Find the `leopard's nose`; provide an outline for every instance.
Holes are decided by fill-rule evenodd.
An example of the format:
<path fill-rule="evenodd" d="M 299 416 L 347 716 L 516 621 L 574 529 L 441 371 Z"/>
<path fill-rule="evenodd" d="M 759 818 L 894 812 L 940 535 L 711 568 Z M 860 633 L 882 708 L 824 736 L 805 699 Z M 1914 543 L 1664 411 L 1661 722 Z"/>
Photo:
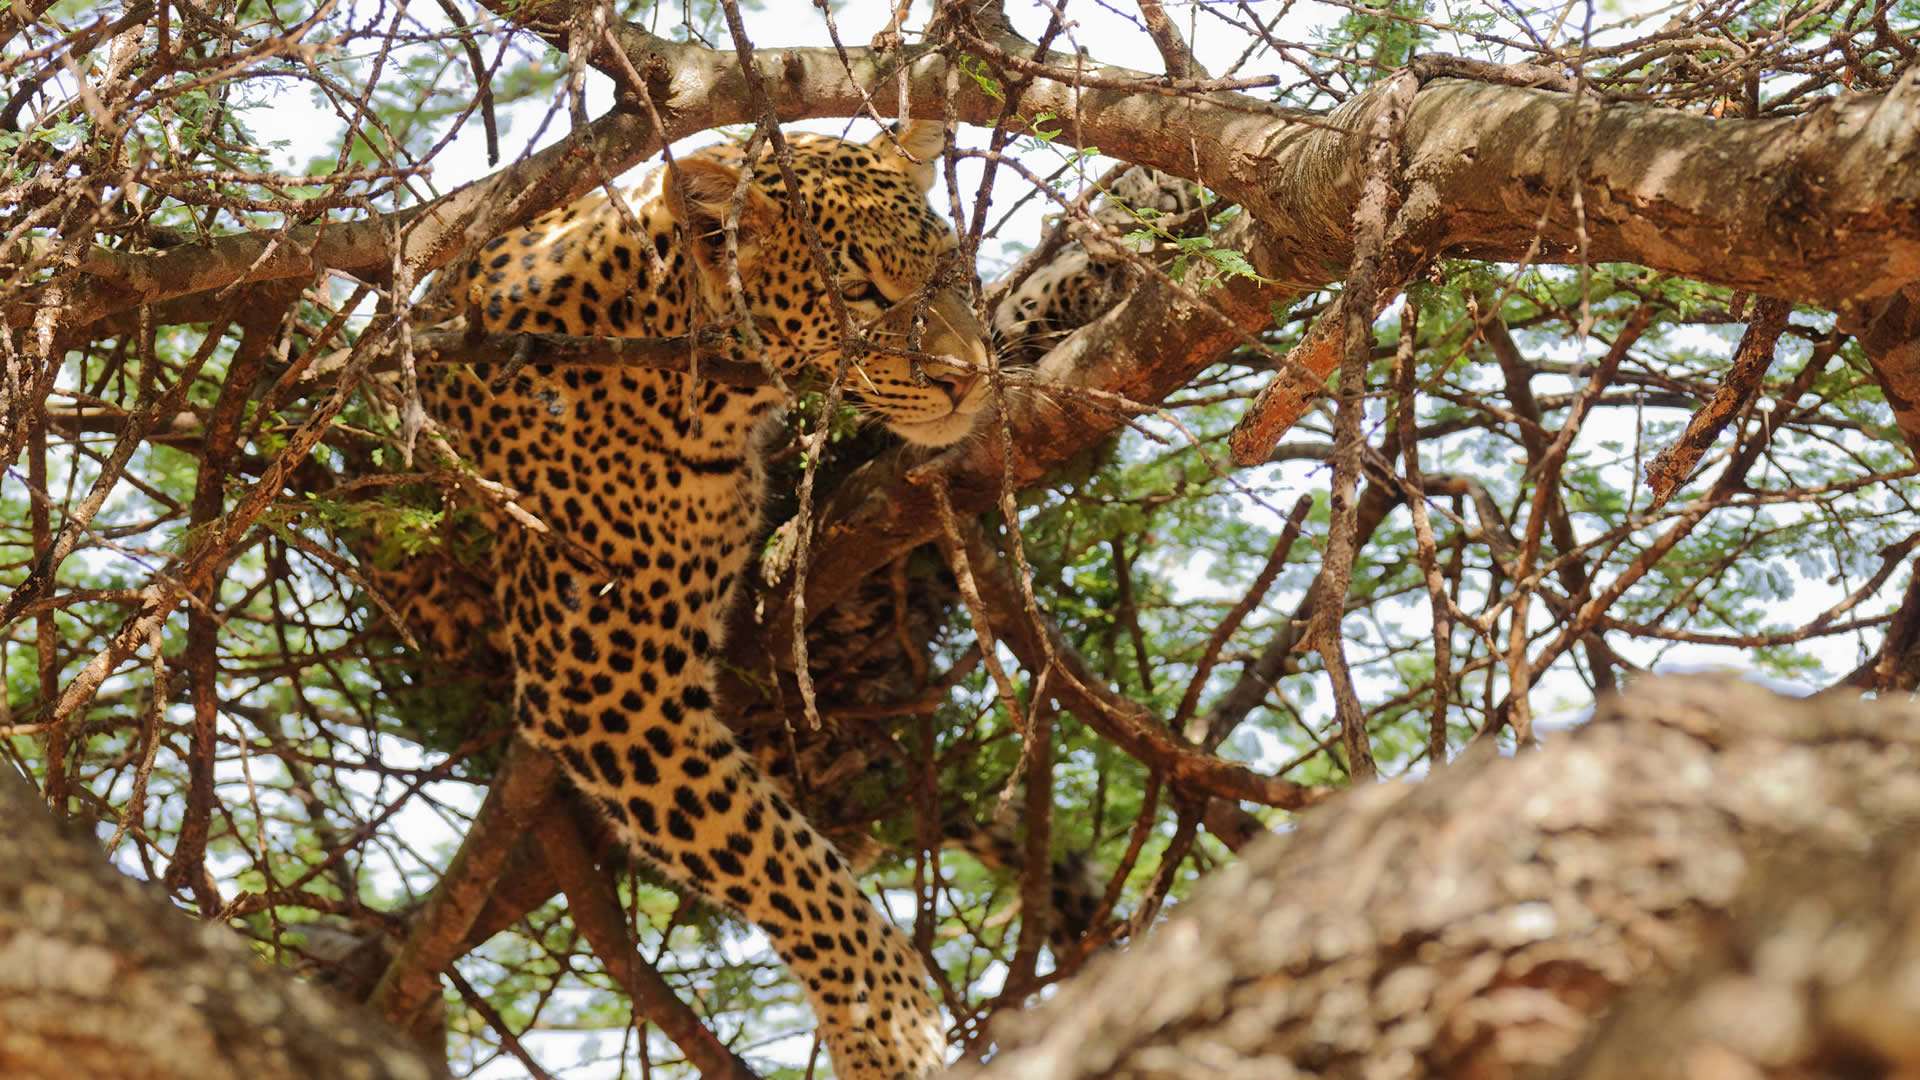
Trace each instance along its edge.
<path fill-rule="evenodd" d="M 971 370 L 949 370 L 940 372 L 928 371 L 928 380 L 942 387 L 954 405 L 958 406 L 981 380 L 982 373 Z"/>

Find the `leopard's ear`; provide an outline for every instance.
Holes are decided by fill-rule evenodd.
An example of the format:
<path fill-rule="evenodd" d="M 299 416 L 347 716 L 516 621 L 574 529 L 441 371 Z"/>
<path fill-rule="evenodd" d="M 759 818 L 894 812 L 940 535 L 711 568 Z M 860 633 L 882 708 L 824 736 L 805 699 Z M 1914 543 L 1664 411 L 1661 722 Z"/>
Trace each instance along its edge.
<path fill-rule="evenodd" d="M 909 176 L 922 193 L 929 191 L 934 183 L 938 159 L 946 144 L 945 124 L 936 120 L 916 119 L 882 132 L 867 144 L 877 152 L 883 161 Z"/>
<path fill-rule="evenodd" d="M 722 232 L 730 204 L 741 177 L 741 170 L 723 162 L 701 157 L 690 157 L 677 162 L 667 179 L 669 211 L 679 223 L 697 251 L 720 252 L 725 248 Z M 763 192 L 750 189 L 738 225 L 739 244 L 744 252 L 768 222 L 771 209 Z"/>

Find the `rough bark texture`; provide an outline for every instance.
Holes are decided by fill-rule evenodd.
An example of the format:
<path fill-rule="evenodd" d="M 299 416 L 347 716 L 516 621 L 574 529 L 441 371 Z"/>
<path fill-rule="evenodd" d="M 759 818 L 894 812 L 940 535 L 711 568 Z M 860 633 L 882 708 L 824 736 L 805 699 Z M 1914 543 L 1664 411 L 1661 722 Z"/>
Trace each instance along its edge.
<path fill-rule="evenodd" d="M 1352 793 L 1310 813 L 1295 832 L 1259 843 L 1140 946 L 1091 968 L 1051 1002 L 998 1028 L 1004 1051 L 990 1066 L 958 1075 L 996 1080 L 1113 1078 L 1516 1077 L 1567 1061 L 1622 989 L 1699 969 L 1694 981 L 1630 1008 L 1595 1062 L 1643 1059 L 1631 1032 L 1670 1002 L 1720 1003 L 1723 985 L 1746 987 L 1778 1006 L 1780 1040 L 1747 1058 L 1774 1067 L 1802 1052 L 1807 1072 L 1695 1071 L 1681 1058 L 1663 1076 L 1820 1075 L 1819 1048 L 1854 1047 L 1850 1061 L 1901 1063 L 1846 1075 L 1913 1075 L 1920 1018 L 1910 905 L 1892 918 L 1848 887 L 1810 899 L 1812 918 L 1792 899 L 1811 879 L 1791 872 L 1751 873 L 1784 851 L 1818 863 L 1823 883 L 1843 882 L 1869 852 L 1902 853 L 1899 864 L 1867 863 L 1895 898 L 1913 894 L 1912 827 L 1920 821 L 1920 715 L 1912 707 L 1784 698 L 1731 679 L 1653 681 L 1603 706 L 1594 721 L 1542 753 L 1454 766 L 1428 783 L 1386 785 Z M 1891 991 L 1870 1003 L 1834 993 L 1856 973 Z M 1758 963 L 1772 983 L 1741 982 L 1740 968 Z M 1775 914 L 1740 923 L 1734 915 L 1750 907 Z"/>
<path fill-rule="evenodd" d="M 1886 94 L 1845 97 L 1792 120 L 1726 120 L 1531 88 L 1436 79 L 1417 96 L 1404 133 L 1405 177 L 1414 186 L 1404 210 L 1426 219 L 1424 240 L 1466 257 L 1516 259 L 1542 239 L 1537 261 L 1574 261 L 1579 224 L 1565 208 L 1572 183 L 1581 184 L 1591 258 L 1632 261 L 1718 283 L 1834 308 L 1858 306 L 1894 294 L 1920 273 L 1920 68 L 1906 72 Z M 564 140 L 424 208 L 413 207 L 373 221 L 294 228 L 272 238 L 243 234 L 145 255 L 91 248 L 61 323 L 69 331 L 150 303 L 215 291 L 238 280 L 307 279 L 321 269 L 385 269 L 396 257 L 384 239 L 394 230 L 416 280 L 445 263 L 464 245 L 535 217 L 650 157 L 666 142 L 716 127 L 757 121 L 736 52 L 668 41 L 633 24 L 615 23 L 610 39 L 591 42 L 594 62 L 632 96 L 637 73 L 660 108 L 666 131 L 657 130 L 639 111 L 617 110 L 592 121 L 576 140 Z M 1023 112 L 1059 116 L 1061 141 L 1206 182 L 1281 235 L 1266 272 L 1299 288 L 1341 278 L 1351 251 L 1351 220 L 1364 156 L 1359 148 L 1383 97 L 1367 91 L 1324 117 L 1232 92 L 1179 97 L 1139 93 L 1156 76 L 1038 50 L 1006 28 L 990 24 L 960 33 L 959 45 L 1042 71 L 1024 90 Z M 940 116 L 952 81 L 945 55 L 920 46 L 900 53 L 861 48 L 765 49 L 755 59 L 771 108 L 781 121 L 894 111 L 902 76 L 913 116 Z M 500 13 L 564 48 L 576 4 L 500 4 Z M 952 105 L 963 123 L 992 124 L 1005 105 L 962 78 Z M 36 300 L 30 292 L 4 309 L 10 326 L 31 324 Z M 185 309 L 168 320 L 195 321 Z"/>
<path fill-rule="evenodd" d="M 1920 1062 L 1920 886 L 1920 714 L 1910 706 L 1782 698 L 1732 679 L 1654 681 L 1603 707 L 1596 720 L 1544 753 L 1458 765 L 1430 782 L 1359 790 L 1310 816 L 1295 833 L 1263 841 L 1140 947 L 1097 964 L 1048 1006 L 1000 1027 L 1005 1052 L 967 1077 L 1507 1077 L 1911 1077 Z M 29 1078 L 432 1077 L 441 1073 L 396 1035 L 321 994 L 260 968 L 236 938 L 217 924 L 192 925 L 149 888 L 111 870 L 86 835 L 54 825 L 28 783 L 0 772 L 0 978 L 0 1075 Z"/>
<path fill-rule="evenodd" d="M 1824 849 L 1810 853 L 1783 850 L 1762 858 L 1753 883 L 1733 909 L 1732 933 L 1707 945 L 1708 958 L 1673 985 L 1633 991 L 1625 997 L 1591 1045 L 1555 1074 L 1568 1080 L 1709 1080 L 1772 1077 L 1911 1077 L 1920 1066 L 1920 851 L 1910 843 L 1881 843 L 1866 860 Z"/>
<path fill-rule="evenodd" d="M 0 924 L 0 1075 L 14 1080 L 246 1080 L 312 1077 L 316 1080 L 426 1080 L 445 1075 L 444 1064 L 426 1058 L 402 1036 L 361 1012 L 257 963 L 237 935 L 220 923 L 193 923 L 148 885 L 131 880 L 109 866 L 88 834 L 56 825 L 33 786 L 7 766 L 0 769 Z"/>

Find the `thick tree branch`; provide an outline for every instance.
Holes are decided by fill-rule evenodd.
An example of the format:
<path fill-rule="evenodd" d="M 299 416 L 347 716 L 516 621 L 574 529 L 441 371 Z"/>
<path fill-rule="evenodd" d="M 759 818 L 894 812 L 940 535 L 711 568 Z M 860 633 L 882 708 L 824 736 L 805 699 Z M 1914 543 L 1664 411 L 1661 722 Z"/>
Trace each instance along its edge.
<path fill-rule="evenodd" d="M 1790 846 L 1760 852 L 1751 882 L 1729 910 L 1731 931 L 1706 960 L 1674 983 L 1641 987 L 1626 996 L 1584 1051 L 1551 1075 L 1554 1080 L 1693 1080 L 1705 1076 L 1829 1076 L 1855 1069 L 1887 1076 L 1910 1076 L 1920 1069 L 1920 1000 L 1911 991 L 1920 976 L 1920 849 L 1894 840 L 1876 844 L 1865 856 L 1823 848 L 1807 854 Z"/>
<path fill-rule="evenodd" d="M 540 814 L 544 805 L 560 797 L 555 785 L 558 767 L 547 754 L 516 738 L 463 843 L 412 929 L 407 940 L 374 991 L 369 1004 L 396 1026 L 408 1027 L 428 1002 L 439 994 L 439 974 L 461 954 L 470 929 L 482 913 L 515 848 L 515 841 Z"/>
<path fill-rule="evenodd" d="M 604 181 L 586 162 L 597 159 L 612 177 L 653 155 L 663 143 L 646 118 L 616 111 L 596 120 L 578 143 L 561 142 L 530 155 L 430 205 L 363 220 L 294 227 L 273 232 L 233 234 L 206 244 L 185 244 L 159 251 L 131 253 L 95 249 L 91 255 L 112 265 L 111 273 L 82 274 L 66 298 L 61 324 L 65 337 L 101 319 L 137 308 L 222 289 L 237 282 L 311 278 L 334 271 L 384 278 L 398 256 L 413 265 L 415 281 L 453 257 L 460 249 L 585 193 Z M 5 304 L 8 327 L 30 325 L 37 305 L 38 292 L 29 288 Z"/>
<path fill-rule="evenodd" d="M 1711 960 L 1727 915 L 1752 882 L 1754 856 L 1789 851 L 1843 873 L 1867 851 L 1906 848 L 1920 817 L 1920 788 L 1907 781 L 1920 755 L 1920 715 L 1909 705 L 1865 703 L 1838 695 L 1792 700 L 1731 678 L 1653 680 L 1608 703 L 1574 736 L 1539 753 L 1456 764 L 1424 783 L 1360 788 L 1302 817 L 1295 831 L 1258 842 L 1237 864 L 1212 877 L 1172 920 L 1126 953 L 1107 957 L 1044 1006 L 997 1027 L 1002 1049 L 991 1064 L 959 1075 L 997 1080 L 1171 1080 L 1207 1073 L 1251 1077 L 1297 1075 L 1306 1061 L 1316 1076 L 1521 1077 L 1568 1059 L 1623 987 Z M 1917 1013 L 1910 999 L 1894 1009 L 1853 1002 L 1838 1017 L 1898 1017 L 1899 1024 L 1858 1043 L 1915 1057 L 1910 1037 Z M 1826 945 L 1803 954 L 1818 968 L 1837 955 Z M 1884 969 L 1851 950 L 1861 968 Z M 1885 912 L 1884 891 L 1866 911 Z"/>
<path fill-rule="evenodd" d="M 610 875 L 594 865 L 580 825 L 572 815 L 557 813 L 547 815 L 536 832 L 557 885 L 566 894 L 571 915 L 609 972 L 629 996 L 637 1013 L 661 1028 L 699 1070 L 701 1077 L 716 1080 L 755 1080 L 755 1074 L 704 1025 L 696 1014 L 675 995 L 660 974 L 638 954 Z"/>
<path fill-rule="evenodd" d="M 1920 281 L 1905 293 L 1891 297 L 1868 316 L 1856 332 L 1911 454 L 1920 461 L 1920 304 L 1914 297 L 1920 294 Z"/>
<path fill-rule="evenodd" d="M 153 886 L 130 880 L 107 864 L 89 834 L 55 824 L 32 786 L 6 763 L 0 766 L 0 904 L 0 1073 L 14 1080 L 249 1080 L 261 1077 L 330 1079 L 350 1075 L 377 1080 L 424 1080 L 445 1075 L 444 1063 L 428 1060 L 407 1039 L 358 1010 L 276 972 L 263 970 L 238 936 L 221 923 L 195 924 L 166 901 Z"/>
<path fill-rule="evenodd" d="M 1867 304 L 1920 278 L 1920 171 L 1909 166 L 1920 151 L 1920 68 L 1914 68 L 1885 95 L 1836 99 L 1801 117 L 1781 120 L 1726 120 L 1507 85 L 1447 80 L 1428 81 L 1414 102 L 1405 131 L 1407 177 L 1444 218 L 1438 248 L 1474 258 L 1566 261 L 1575 251 L 1572 214 L 1548 201 L 1580 184 L 1591 259 L 1634 262 L 1752 291 L 1839 308 Z M 747 80 L 732 52 L 674 43 L 623 25 L 615 33 L 627 56 L 598 60 L 617 81 L 630 69 L 645 77 L 669 130 L 660 132 L 636 112 L 615 111 L 558 143 L 434 204 L 373 220 L 232 237 L 151 254 L 93 253 L 117 267 L 108 276 L 81 274 L 66 325 L 82 325 L 121 310 L 247 280 L 311 276 L 329 269 L 377 273 L 391 265 L 390 237 L 419 278 L 461 247 L 601 184 L 594 162 L 612 176 L 651 156 L 663 142 L 726 124 L 754 122 Z M 1300 286 L 1337 280 L 1351 253 L 1350 228 L 1360 177 L 1359 142 L 1386 98 L 1370 90 L 1323 117 L 1227 92 L 1169 94 L 1161 77 L 1069 58 L 1037 57 L 1031 45 L 1001 28 L 977 44 L 1025 61 L 1024 109 L 1060 116 L 1063 142 L 1096 146 L 1120 158 L 1204 181 L 1285 236 L 1269 253 L 1282 277 Z M 781 120 L 894 112 L 902 98 L 893 79 L 905 74 L 907 106 L 919 115 L 939 115 L 950 84 L 947 59 L 936 51 L 761 49 L 755 59 L 772 110 Z M 963 77 L 954 109 L 965 123 L 992 124 L 1005 106 Z M 1569 177 L 1565 138 L 1578 110 L 1589 110 L 1590 150 Z M 534 11 L 549 39 L 568 23 L 572 5 L 550 4 Z M 26 326 L 34 315 L 30 294 L 5 310 L 9 326 Z"/>

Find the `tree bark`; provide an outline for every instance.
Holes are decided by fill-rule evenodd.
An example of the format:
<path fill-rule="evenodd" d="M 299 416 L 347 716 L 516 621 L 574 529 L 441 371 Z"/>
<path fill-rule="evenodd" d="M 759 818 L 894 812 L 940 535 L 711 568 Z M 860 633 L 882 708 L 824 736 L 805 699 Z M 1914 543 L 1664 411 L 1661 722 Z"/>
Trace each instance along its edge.
<path fill-rule="evenodd" d="M 1407 213 L 1423 220 L 1421 245 L 1470 258 L 1576 262 L 1583 228 L 1588 259 L 1633 262 L 1767 295 L 1852 311 L 1920 279 L 1920 71 L 1910 68 L 1887 94 L 1836 99 L 1791 120 L 1728 120 L 1517 86 L 1434 79 L 1416 97 L 1402 136 Z M 93 248 L 63 323 L 69 330 L 133 308 L 254 279 L 306 278 L 326 268 L 383 273 L 399 253 L 419 279 L 470 244 L 564 203 L 655 154 L 664 143 L 722 125 L 756 122 L 746 72 L 732 48 L 707 49 L 659 38 L 632 24 L 617 24 L 591 51 L 592 60 L 634 100 L 643 91 L 656 102 L 665 131 L 631 108 L 612 111 L 577 134 L 434 203 L 368 221 L 233 236 L 144 255 Z M 1053 114 L 1064 142 L 1205 182 L 1272 229 L 1269 272 L 1299 289 L 1340 279 L 1347 264 L 1366 135 L 1392 79 L 1322 116 L 1235 93 L 1156 94 L 1163 78 L 1068 55 L 1044 54 L 1002 25 L 956 31 L 955 46 L 1032 77 L 1020 99 L 1020 115 Z M 778 120 L 892 114 L 902 76 L 913 115 L 940 116 L 953 82 L 945 53 L 925 47 L 906 50 L 805 48 L 761 50 L 754 67 Z M 574 4 L 502 5 L 501 14 L 564 47 Z M 993 125 L 1006 106 L 970 78 L 962 78 L 953 105 L 962 122 Z M 5 310 L 9 326 L 26 326 L 35 314 L 31 291 Z M 1569 212 L 1575 183 L 1584 195 L 1584 219 Z"/>
<path fill-rule="evenodd" d="M 1864 860 L 1823 848 L 1811 853 L 1783 850 L 1764 854 L 1752 884 L 1733 907 L 1731 933 L 1706 945 L 1707 959 L 1672 985 L 1641 988 L 1626 995 L 1589 1046 L 1554 1074 L 1564 1080 L 1708 1080 L 1713 1077 L 1909 1077 L 1920 1064 L 1920 905 L 1920 848 L 1882 841 Z"/>
<path fill-rule="evenodd" d="M 995 1028 L 1003 1049 L 990 1065 L 955 1074 L 976 1079 L 1532 1076 L 1534 1070 L 1565 1063 L 1629 984 L 1664 980 L 1700 968 L 1673 1000 L 1707 1001 L 1711 988 L 1763 955 L 1754 942 L 1824 943 L 1812 954 L 1794 953 L 1800 975 L 1768 973 L 1798 995 L 1790 1002 L 1818 998 L 1821 981 L 1843 987 L 1853 973 L 1890 988 L 1920 973 L 1910 911 L 1852 888 L 1809 901 L 1823 914 L 1809 922 L 1795 898 L 1814 880 L 1897 880 L 1893 897 L 1911 896 L 1912 836 L 1920 823 L 1920 713 L 1910 705 L 1786 698 L 1726 677 L 1654 680 L 1602 705 L 1594 720 L 1544 752 L 1458 764 L 1428 781 L 1355 790 L 1306 814 L 1295 832 L 1253 844 L 1241 861 L 1210 878 L 1172 920 L 1125 954 L 1101 960 L 1050 1003 Z M 1838 994 L 1779 1030 L 1797 1048 L 1851 1044 L 1862 1059 L 1920 1064 L 1920 998 Z M 1818 862 L 1821 879 L 1773 868 L 1781 852 L 1803 869 Z M 1707 1076 L 1676 1060 L 1661 1075 Z M 1608 1032 L 1616 1051 L 1639 1020 Z"/>
<path fill-rule="evenodd" d="M 372 1080 L 427 1080 L 446 1075 L 444 1062 L 429 1060 L 402 1036 L 363 1012 L 261 965 L 235 933 L 216 922 L 194 924 L 151 886 L 125 877 L 106 863 L 90 834 L 54 823 L 33 785 L 7 766 L 0 769 L 0 922 L 0 1075 L 16 1080 L 243 1080 L 362 1077 Z"/>
<path fill-rule="evenodd" d="M 1295 833 L 1260 840 L 1142 945 L 1097 965 L 1041 1009 L 998 1026 L 1004 1049 L 990 1066 L 955 1073 L 970 1078 L 1397 1076 L 1515 1077 L 1549 1067 L 1557 1077 L 1799 1075 L 1845 1067 L 1850 1075 L 1907 1075 L 1920 1066 L 1920 1002 L 1908 990 L 1920 976 L 1920 938 L 1913 916 L 1920 858 L 1911 841 L 1920 811 L 1920 714 L 1910 706 L 1783 698 L 1734 679 L 1698 678 L 1645 682 L 1557 746 L 1516 759 L 1465 761 L 1427 782 L 1358 790 L 1309 815 Z M 0 961 L 0 1068 L 8 1077 L 215 1078 L 360 1076 L 420 1080 L 444 1074 L 396 1033 L 318 992 L 263 969 L 224 927 L 192 923 L 149 888 L 107 867 L 87 835 L 52 822 L 30 784 L 8 770 L 0 779 Z"/>

